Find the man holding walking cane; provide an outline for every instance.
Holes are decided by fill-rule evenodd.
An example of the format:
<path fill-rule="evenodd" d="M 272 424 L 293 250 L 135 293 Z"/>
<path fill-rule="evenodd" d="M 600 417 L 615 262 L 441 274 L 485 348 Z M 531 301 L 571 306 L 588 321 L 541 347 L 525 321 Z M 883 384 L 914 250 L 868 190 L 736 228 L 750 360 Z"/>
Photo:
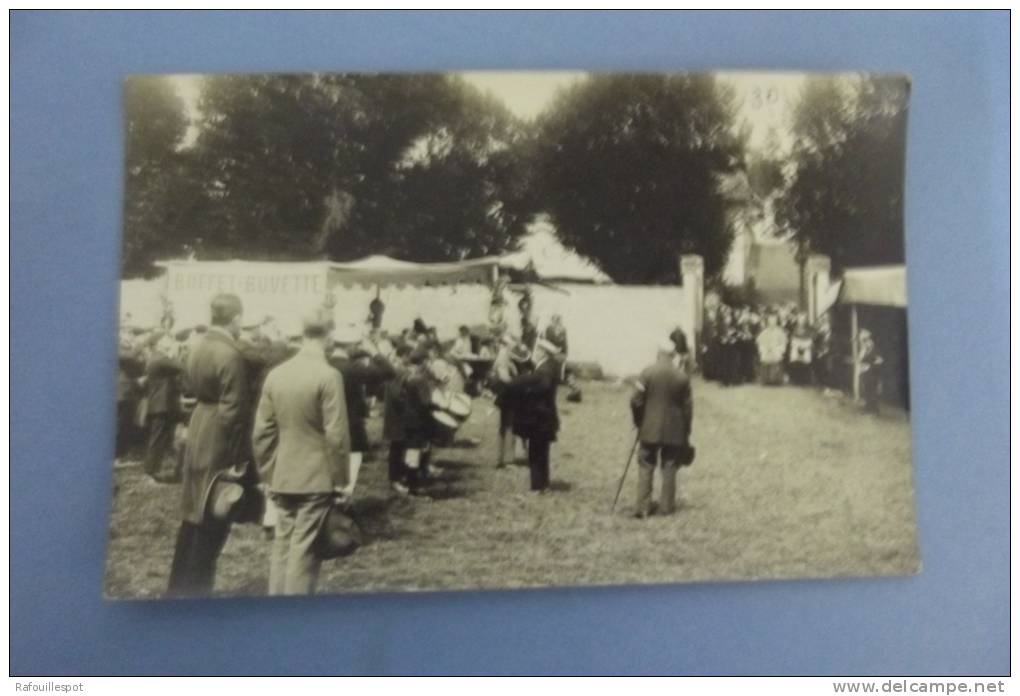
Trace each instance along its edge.
<path fill-rule="evenodd" d="M 693 461 L 694 451 L 689 442 L 693 411 L 690 382 L 685 372 L 675 365 L 675 346 L 667 341 L 658 345 L 656 362 L 642 372 L 637 383 L 637 390 L 630 403 L 635 425 L 638 429 L 639 453 L 639 475 L 635 518 L 644 519 L 652 513 L 652 501 L 653 476 L 657 462 L 661 462 L 662 474 L 660 514 L 671 514 L 675 509 L 675 483 L 677 467 L 689 465 Z"/>

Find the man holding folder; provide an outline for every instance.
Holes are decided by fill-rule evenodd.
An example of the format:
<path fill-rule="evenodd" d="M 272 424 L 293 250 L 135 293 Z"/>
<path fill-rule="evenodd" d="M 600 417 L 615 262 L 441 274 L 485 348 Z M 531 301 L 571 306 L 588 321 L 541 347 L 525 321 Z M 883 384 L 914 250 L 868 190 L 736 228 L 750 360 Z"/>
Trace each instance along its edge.
<path fill-rule="evenodd" d="M 277 514 L 270 566 L 269 594 L 314 594 L 321 562 L 313 551 L 316 536 L 335 499 L 349 497 L 354 481 L 349 482 L 348 463 L 350 448 L 350 436 L 342 375 L 327 363 L 326 352 L 333 323 L 325 312 L 317 311 L 304 318 L 302 346 L 294 356 L 271 371 L 265 381 L 258 406 L 253 434 L 253 449 L 261 480 L 266 483 Z"/>

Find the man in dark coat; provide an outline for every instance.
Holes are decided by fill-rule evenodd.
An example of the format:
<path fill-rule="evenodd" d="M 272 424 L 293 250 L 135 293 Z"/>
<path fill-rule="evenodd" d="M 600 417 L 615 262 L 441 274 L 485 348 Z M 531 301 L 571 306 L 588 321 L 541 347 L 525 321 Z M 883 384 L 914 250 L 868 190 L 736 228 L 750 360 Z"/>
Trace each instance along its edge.
<path fill-rule="evenodd" d="M 526 374 L 520 374 L 507 385 L 506 392 L 516 407 L 513 423 L 514 433 L 528 442 L 528 454 L 531 490 L 541 492 L 548 488 L 550 481 L 550 468 L 549 455 L 551 443 L 556 440 L 559 427 L 559 421 L 556 403 L 556 393 L 560 378 L 560 369 L 556 359 L 557 347 L 545 339 L 538 339 L 535 345 L 532 358 L 534 369 Z"/>
<path fill-rule="evenodd" d="M 631 407 L 640 442 L 639 457 L 639 472 L 636 517 L 645 518 L 652 512 L 651 500 L 654 472 L 657 462 L 661 457 L 662 481 L 660 511 L 665 515 L 675 511 L 675 476 L 684 450 L 688 448 L 693 410 L 689 378 L 674 363 L 674 345 L 665 341 L 659 348 L 656 362 L 641 373 Z"/>
<path fill-rule="evenodd" d="M 397 365 L 394 367 L 395 375 L 385 383 L 384 393 L 383 426 L 382 438 L 388 442 L 388 477 L 393 491 L 399 495 L 404 496 L 409 492 L 408 483 L 408 473 L 405 466 L 405 419 L 406 399 L 404 393 L 404 380 L 410 368 L 409 357 L 413 350 L 407 345 L 402 344 L 397 347 L 396 352 Z M 424 356 L 424 350 L 419 354 Z"/>
<path fill-rule="evenodd" d="M 251 407 L 245 363 L 236 343 L 241 327 L 242 303 L 236 295 L 220 294 L 213 298 L 211 305 L 211 326 L 203 338 L 190 353 L 185 374 L 188 390 L 197 400 L 189 425 L 183 468 L 182 503 L 182 524 L 178 534 L 167 594 L 178 596 L 209 594 L 213 587 L 217 560 L 229 533 L 230 523 L 214 519 L 207 512 L 208 497 L 215 479 L 222 473 L 243 468 L 244 441 Z"/>
<path fill-rule="evenodd" d="M 181 374 L 181 365 L 172 355 L 175 345 L 172 338 L 165 336 L 158 341 L 151 351 L 146 364 L 146 384 L 148 444 L 145 462 L 145 472 L 158 482 L 169 482 L 175 480 L 178 475 L 172 452 L 174 430 L 179 418 L 180 404 L 180 391 L 178 382 Z"/>
<path fill-rule="evenodd" d="M 345 357 L 341 352 L 334 352 L 329 361 L 330 365 L 339 371 L 343 377 L 346 407 L 351 439 L 350 454 L 352 470 L 358 470 L 366 453 L 370 448 L 366 425 L 369 412 L 367 394 L 375 390 L 385 382 L 395 376 L 395 370 L 388 360 L 380 354 L 372 356 L 365 349 L 355 348 Z"/>
<path fill-rule="evenodd" d="M 404 461 L 410 491 L 415 494 L 421 494 L 428 479 L 428 470 L 431 444 L 434 434 L 434 422 L 432 416 L 432 394 L 435 383 L 428 370 L 428 352 L 418 347 L 408 357 L 409 369 L 401 379 L 402 423 Z"/>

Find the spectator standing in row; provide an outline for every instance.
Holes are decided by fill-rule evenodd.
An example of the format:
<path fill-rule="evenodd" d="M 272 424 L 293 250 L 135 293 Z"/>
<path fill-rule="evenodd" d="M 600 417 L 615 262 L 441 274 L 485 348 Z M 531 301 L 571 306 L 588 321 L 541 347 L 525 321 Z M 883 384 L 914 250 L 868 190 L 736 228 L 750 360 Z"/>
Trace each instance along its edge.
<path fill-rule="evenodd" d="M 779 317 L 771 313 L 766 316 L 766 325 L 757 338 L 757 343 L 761 382 L 766 385 L 780 385 L 784 382 L 783 359 L 786 352 L 788 341 L 786 333 L 779 325 Z"/>
<path fill-rule="evenodd" d="M 254 454 L 259 467 L 260 479 L 267 484 L 277 515 L 270 564 L 269 595 L 314 594 L 321 563 L 313 550 L 316 536 L 335 499 L 345 499 L 350 496 L 348 456 L 350 452 L 350 437 L 343 379 L 340 373 L 329 365 L 326 354 L 332 323 L 326 312 L 318 311 L 304 318 L 302 345 L 295 355 L 270 371 L 262 388 L 252 437 Z"/>
<path fill-rule="evenodd" d="M 513 428 L 516 435 L 527 440 L 531 490 L 535 492 L 542 492 L 548 489 L 550 482 L 550 447 L 557 437 L 559 422 L 556 400 L 557 387 L 560 381 L 559 367 L 556 359 L 558 352 L 556 346 L 544 339 L 538 339 L 532 353 L 533 370 L 519 375 L 508 384 L 507 391 L 515 406 Z"/>
<path fill-rule="evenodd" d="M 213 588 L 217 561 L 230 531 L 230 522 L 214 519 L 208 512 L 208 497 L 215 479 L 225 471 L 241 468 L 245 462 L 245 437 L 251 409 L 251 398 L 244 359 L 236 343 L 241 328 L 242 306 L 240 298 L 232 294 L 219 294 L 211 302 L 211 325 L 191 351 L 186 370 L 188 391 L 198 399 L 189 423 L 182 475 L 182 522 L 178 533 L 167 594 L 201 596 L 210 594 Z"/>
<path fill-rule="evenodd" d="M 517 406 L 509 387 L 523 371 L 528 359 L 527 350 L 511 336 L 507 334 L 502 337 L 501 343 L 492 367 L 491 387 L 496 396 L 495 402 L 499 412 L 497 469 L 504 467 L 508 462 L 512 463 L 515 458 L 514 416 Z"/>
<path fill-rule="evenodd" d="M 174 482 L 179 475 L 172 452 L 174 431 L 180 415 L 180 391 L 179 382 L 183 368 L 176 358 L 176 344 L 172 337 L 164 334 L 152 348 L 146 363 L 146 378 L 145 385 L 147 405 L 146 423 L 148 434 L 148 443 L 145 461 L 145 472 L 157 482 Z"/>
<path fill-rule="evenodd" d="M 789 348 L 788 370 L 792 383 L 799 385 L 805 385 L 811 382 L 812 356 L 814 337 L 804 314 L 800 313 L 796 318 L 793 330 L 790 335 Z"/>
<path fill-rule="evenodd" d="M 877 414 L 880 409 L 880 402 L 882 391 L 882 378 L 881 373 L 884 360 L 878 350 L 870 330 L 862 329 L 859 334 L 858 341 L 858 352 L 860 388 L 861 396 L 864 402 L 866 411 Z"/>
<path fill-rule="evenodd" d="M 346 413 L 350 434 L 350 450 L 349 459 L 352 473 L 358 471 L 370 446 L 366 423 L 369 413 L 369 395 L 374 393 L 386 381 L 395 376 L 395 371 L 389 361 L 380 353 L 371 356 L 367 350 L 355 347 L 349 355 L 345 355 L 343 351 L 333 350 L 328 363 L 342 374 L 346 409 Z"/>
<path fill-rule="evenodd" d="M 693 410 L 690 385 L 687 375 L 674 364 L 674 345 L 669 341 L 658 346 L 656 362 L 641 373 L 631 404 L 632 414 L 640 442 L 638 490 L 635 516 L 642 519 L 652 513 L 652 494 L 654 470 L 661 463 L 662 474 L 660 512 L 668 515 L 675 511 L 675 481 L 683 450 L 689 447 Z"/>

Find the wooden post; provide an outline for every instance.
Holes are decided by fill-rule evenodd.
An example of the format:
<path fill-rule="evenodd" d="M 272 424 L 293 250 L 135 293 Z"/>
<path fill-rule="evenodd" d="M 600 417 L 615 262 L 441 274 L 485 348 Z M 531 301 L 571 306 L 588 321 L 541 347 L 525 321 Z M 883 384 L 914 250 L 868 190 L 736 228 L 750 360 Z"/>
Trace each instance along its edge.
<path fill-rule="evenodd" d="M 858 335 L 859 330 L 857 304 L 851 305 L 851 340 L 852 344 L 851 349 L 852 363 L 852 385 L 853 397 L 855 401 L 859 401 L 860 397 L 860 363 Z"/>
<path fill-rule="evenodd" d="M 830 282 L 831 262 L 828 256 L 817 254 L 810 254 L 807 259 L 804 272 L 806 279 L 804 283 L 806 290 L 806 309 L 809 321 L 812 325 L 816 324 L 822 313 L 820 307 L 823 295 L 829 288 Z"/>
<path fill-rule="evenodd" d="M 684 293 L 687 313 L 690 319 L 690 335 L 687 336 L 691 358 L 696 365 L 700 365 L 700 347 L 703 324 L 704 300 L 704 262 L 701 256 L 694 254 L 680 255 L 679 263 L 680 267 L 680 280 Z"/>

